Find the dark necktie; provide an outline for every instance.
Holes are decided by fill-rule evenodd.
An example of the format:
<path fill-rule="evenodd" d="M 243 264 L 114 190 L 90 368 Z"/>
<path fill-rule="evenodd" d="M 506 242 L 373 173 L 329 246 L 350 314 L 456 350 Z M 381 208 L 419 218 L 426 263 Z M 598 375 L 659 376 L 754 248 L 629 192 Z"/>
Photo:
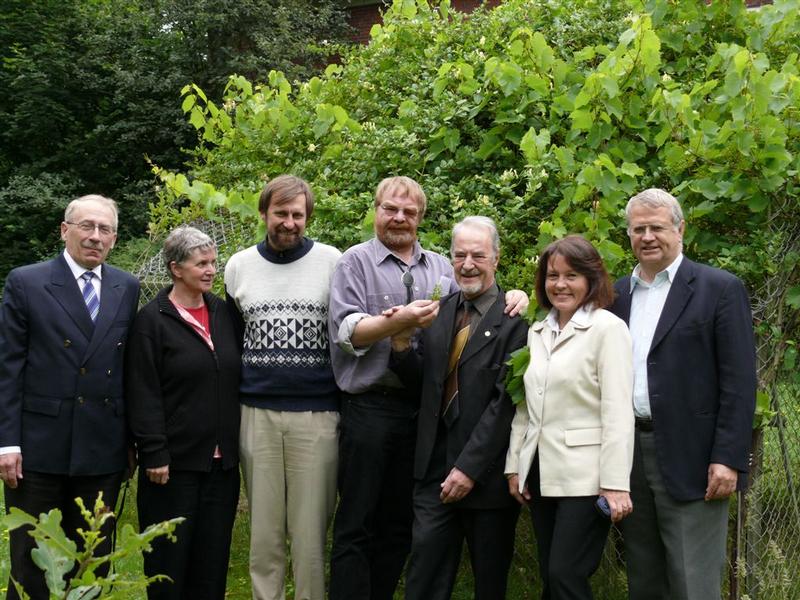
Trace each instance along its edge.
<path fill-rule="evenodd" d="M 448 367 L 448 373 L 445 381 L 444 392 L 442 400 L 442 417 L 448 426 L 452 424 L 458 416 L 459 412 L 458 399 L 458 363 L 469 338 L 471 314 L 471 306 L 465 301 L 454 328 L 454 335 L 449 356 Z"/>
<path fill-rule="evenodd" d="M 100 304 L 96 291 L 92 283 L 92 279 L 96 276 L 93 272 L 87 271 L 80 276 L 85 281 L 82 294 L 91 319 L 94 323 L 99 312 Z"/>

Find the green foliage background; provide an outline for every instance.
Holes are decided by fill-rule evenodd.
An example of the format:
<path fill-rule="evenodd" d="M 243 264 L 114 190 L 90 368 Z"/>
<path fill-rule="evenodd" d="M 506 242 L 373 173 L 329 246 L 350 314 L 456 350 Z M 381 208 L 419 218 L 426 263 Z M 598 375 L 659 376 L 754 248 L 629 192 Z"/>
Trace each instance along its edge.
<path fill-rule="evenodd" d="M 152 201 L 154 180 L 148 159 L 168 169 L 181 169 L 185 159 L 183 148 L 194 145 L 193 128 L 182 116 L 179 90 L 190 81 L 200 84 L 213 99 L 219 100 L 230 73 L 239 72 L 254 78 L 265 78 L 270 69 L 281 68 L 291 77 L 307 78 L 321 69 L 349 32 L 340 2 L 336 0 L 3 0 L 0 18 L 0 201 L 11 203 L 12 215 L 0 214 L 0 231 L 13 250 L 0 256 L 0 280 L 11 268 L 51 255 L 60 245 L 56 231 L 67 202 L 79 194 L 102 193 L 117 199 L 121 208 L 121 240 L 146 234 L 147 204 Z"/>
<path fill-rule="evenodd" d="M 497 220 L 503 242 L 501 284 L 530 289 L 537 253 L 548 242 L 569 232 L 582 233 L 596 244 L 612 273 L 621 274 L 632 266 L 622 211 L 629 196 L 648 187 L 663 187 L 679 197 L 688 219 L 684 250 L 690 256 L 740 274 L 754 295 L 779 272 L 781 292 L 768 300 L 786 307 L 775 338 L 783 343 L 795 336 L 800 295 L 797 251 L 790 225 L 798 221 L 798 168 L 800 164 L 799 0 L 781 0 L 755 11 L 747 10 L 741 0 L 717 0 L 709 4 L 692 0 L 511 0 L 467 16 L 451 10 L 448 1 L 395 0 L 385 15 L 383 26 L 374 26 L 370 44 L 345 53 L 341 65 L 330 65 L 323 76 L 292 83 L 278 71 L 258 85 L 239 75 L 231 78 L 222 104 L 211 102 L 197 85 L 184 88 L 183 110 L 200 135 L 189 171 L 156 170 L 164 185 L 153 218 L 156 231 L 175 222 L 175 207 L 189 204 L 213 217 L 220 209 L 254 218 L 257 195 L 267 179 L 288 171 L 309 179 L 319 197 L 311 234 L 343 249 L 371 233 L 371 191 L 386 175 L 405 174 L 419 179 L 428 194 L 429 210 L 420 235 L 425 247 L 446 251 L 451 223 L 467 214 L 485 214 Z"/>
<path fill-rule="evenodd" d="M 324 76 L 292 87 L 281 73 L 272 72 L 267 83 L 255 87 L 242 77 L 232 78 L 224 106 L 213 105 L 195 88 L 186 89 L 185 110 L 202 135 L 190 178 L 211 184 L 222 194 L 212 201 L 242 211 L 240 194 L 248 204 L 265 179 L 286 170 L 302 173 L 315 183 L 330 221 L 348 222 L 353 197 L 368 197 L 378 178 L 395 172 L 412 173 L 427 186 L 435 219 L 425 228 L 431 236 L 439 214 L 489 207 L 538 211 L 525 215 L 533 241 L 577 229 L 601 241 L 618 228 L 618 209 L 631 193 L 655 184 L 677 192 L 690 216 L 689 244 L 707 253 L 744 232 L 733 229 L 730 216 L 740 225 L 762 223 L 772 199 L 797 192 L 797 2 L 785 1 L 752 13 L 740 2 L 724 1 L 707 6 L 694 2 L 514 1 L 467 18 L 449 10 L 447 1 L 432 9 L 426 2 L 398 0 L 386 15 L 386 25 L 374 27 L 372 44 L 346 55 L 342 67 L 331 65 Z M 337 236 L 337 226 L 319 225 L 318 233 L 352 242 L 355 224 Z M 615 267 L 619 255 L 606 246 L 606 256 Z M 209 194 L 187 194 L 207 201 Z M 544 215 L 547 225 L 535 227 Z M 357 206 L 362 215 L 368 201 Z"/>

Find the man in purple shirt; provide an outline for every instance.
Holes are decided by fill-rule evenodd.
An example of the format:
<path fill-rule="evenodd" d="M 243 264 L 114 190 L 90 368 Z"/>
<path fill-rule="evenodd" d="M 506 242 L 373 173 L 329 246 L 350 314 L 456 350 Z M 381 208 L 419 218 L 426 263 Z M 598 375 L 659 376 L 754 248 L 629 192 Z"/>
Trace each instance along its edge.
<path fill-rule="evenodd" d="M 407 177 L 390 177 L 379 183 L 375 196 L 375 238 L 348 249 L 337 264 L 332 279 L 329 312 L 329 335 L 333 370 L 342 394 L 338 484 L 340 499 L 335 518 L 331 565 L 330 600 L 351 599 L 391 600 L 410 547 L 412 513 L 413 459 L 419 398 L 408 393 L 388 366 L 391 352 L 390 336 L 410 327 L 425 328 L 432 323 L 439 311 L 439 301 L 430 299 L 437 290 L 442 296 L 458 290 L 450 263 L 445 257 L 422 249 L 417 240 L 417 228 L 426 211 L 426 197 L 418 183 Z M 527 307 L 528 296 L 516 290 L 508 293 L 506 310 L 514 315 Z"/>

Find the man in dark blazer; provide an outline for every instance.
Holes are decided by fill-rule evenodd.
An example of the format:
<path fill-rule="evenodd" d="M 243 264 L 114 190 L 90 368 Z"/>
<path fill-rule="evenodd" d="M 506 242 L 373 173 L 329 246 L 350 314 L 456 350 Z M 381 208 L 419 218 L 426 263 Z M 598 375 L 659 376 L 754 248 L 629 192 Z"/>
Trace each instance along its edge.
<path fill-rule="evenodd" d="M 127 463 L 127 441 L 122 392 L 122 365 L 126 333 L 138 307 L 139 282 L 129 274 L 103 264 L 116 239 L 118 215 L 115 201 L 95 194 L 71 201 L 60 228 L 66 251 L 51 260 L 14 269 L 7 277 L 0 314 L 0 478 L 4 483 L 6 509 L 16 507 L 36 516 L 56 507 L 62 511 L 64 529 L 76 541 L 76 528 L 86 526 L 73 499 L 79 496 L 91 510 L 100 491 L 106 504 L 113 508 Z M 33 563 L 30 552 L 35 543 L 24 528 L 10 534 L 11 577 L 22 585 L 33 600 L 49 598 L 42 571 Z M 110 551 L 110 521 L 102 551 Z M 17 599 L 16 587 L 9 581 L 8 598 Z"/>
<path fill-rule="evenodd" d="M 476 600 L 505 598 L 507 575 L 513 553 L 514 535 L 519 507 L 511 498 L 503 472 L 514 408 L 504 389 L 505 364 L 510 353 L 525 344 L 528 327 L 522 319 L 504 315 L 504 297 L 494 280 L 499 256 L 498 234 L 493 221 L 485 217 L 468 217 L 454 227 L 451 251 L 455 277 L 461 291 L 443 298 L 437 319 L 424 333 L 418 350 L 410 350 L 409 331 L 392 337 L 394 369 L 410 389 L 422 389 L 414 467 L 414 517 L 411 554 L 406 580 L 406 598 L 410 600 L 434 600 L 450 598 L 465 537 L 468 543 L 474 576 Z"/>
<path fill-rule="evenodd" d="M 682 255 L 682 238 L 685 226 L 680 206 L 674 197 L 661 189 L 649 189 L 631 198 L 626 209 L 629 238 L 639 263 L 631 275 L 615 283 L 617 298 L 611 310 L 629 324 L 633 340 L 636 434 L 631 489 L 634 511 L 623 523 L 630 600 L 719 600 L 721 579 L 725 563 L 729 495 L 745 487 L 756 391 L 755 350 L 750 306 L 744 284 L 730 273 L 692 262 Z"/>

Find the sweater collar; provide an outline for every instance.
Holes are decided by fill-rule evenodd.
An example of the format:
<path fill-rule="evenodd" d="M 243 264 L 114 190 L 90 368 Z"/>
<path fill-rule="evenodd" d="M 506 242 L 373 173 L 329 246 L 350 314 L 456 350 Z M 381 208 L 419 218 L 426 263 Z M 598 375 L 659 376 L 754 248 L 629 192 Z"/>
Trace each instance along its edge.
<path fill-rule="evenodd" d="M 311 249 L 314 243 L 314 241 L 304 236 L 300 244 L 292 248 L 285 251 L 277 251 L 270 247 L 266 240 L 262 241 L 257 244 L 257 249 L 261 256 L 270 262 L 278 264 L 287 264 L 295 261 L 306 255 Z"/>

